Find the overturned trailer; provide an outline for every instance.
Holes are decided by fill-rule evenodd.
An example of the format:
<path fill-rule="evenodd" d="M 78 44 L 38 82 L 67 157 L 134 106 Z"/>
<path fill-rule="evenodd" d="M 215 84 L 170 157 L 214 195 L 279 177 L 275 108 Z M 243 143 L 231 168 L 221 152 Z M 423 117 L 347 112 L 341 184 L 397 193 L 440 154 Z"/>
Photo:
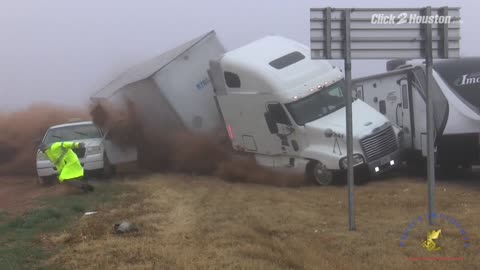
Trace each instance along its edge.
<path fill-rule="evenodd" d="M 211 132 L 220 126 L 221 120 L 213 99 L 213 90 L 207 72 L 210 59 L 217 57 L 225 52 L 224 48 L 217 38 L 215 32 L 212 31 L 200 37 L 190 41 L 144 63 L 130 69 L 91 97 L 92 101 L 99 102 L 107 100 L 115 107 L 126 108 L 129 101 L 133 106 L 137 121 L 141 121 L 141 125 L 147 129 L 160 130 L 164 131 L 170 128 L 184 127 L 195 132 Z"/>
<path fill-rule="evenodd" d="M 113 142 L 128 133 L 130 137 L 138 135 L 141 130 L 149 132 L 141 136 L 165 134 L 167 132 L 185 129 L 195 133 L 211 134 L 219 130 L 221 119 L 213 98 L 213 90 L 207 72 L 210 59 L 217 57 L 226 51 L 218 39 L 214 30 L 204 35 L 185 43 L 150 60 L 133 67 L 117 78 L 92 96 L 94 121 L 109 133 L 116 137 L 108 143 L 113 162 L 118 163 L 133 161 L 137 158 L 136 147 L 126 143 L 121 147 Z M 121 126 L 120 130 L 115 135 L 115 129 Z M 127 138 L 130 143 L 133 138 Z"/>

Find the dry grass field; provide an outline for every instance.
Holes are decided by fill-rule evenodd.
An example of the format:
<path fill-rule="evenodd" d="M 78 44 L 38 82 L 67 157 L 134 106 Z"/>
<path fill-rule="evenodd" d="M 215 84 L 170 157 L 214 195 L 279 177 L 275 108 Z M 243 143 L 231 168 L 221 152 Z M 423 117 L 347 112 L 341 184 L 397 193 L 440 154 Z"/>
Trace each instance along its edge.
<path fill-rule="evenodd" d="M 440 181 L 437 190 L 437 212 L 454 217 L 470 238 L 470 247 L 465 248 L 460 229 L 444 220 L 432 227 L 427 226 L 425 220 L 417 224 L 405 241 L 406 247 L 399 247 L 402 235 L 411 221 L 426 213 L 426 184 L 420 179 L 396 178 L 373 182 L 356 188 L 357 201 L 357 231 L 352 232 L 347 230 L 346 188 L 341 186 L 286 188 L 249 184 L 233 184 L 210 178 L 159 174 L 146 177 L 137 181 L 126 181 L 137 191 L 134 196 L 129 195 L 116 207 L 109 209 L 100 209 L 97 215 L 83 217 L 72 231 L 48 235 L 50 244 L 63 246 L 60 253 L 48 260 L 47 266 L 69 269 L 334 269 L 338 270 L 363 269 L 480 269 L 479 243 L 480 205 L 479 199 L 480 187 L 475 181 Z M 442 229 L 442 234 L 437 243 L 443 248 L 439 251 L 427 251 L 421 244 L 429 230 Z M 126 219 L 133 222 L 140 228 L 138 233 L 119 235 L 113 234 L 113 224 Z M 413 261 L 409 258 L 453 258 L 461 261 Z"/>

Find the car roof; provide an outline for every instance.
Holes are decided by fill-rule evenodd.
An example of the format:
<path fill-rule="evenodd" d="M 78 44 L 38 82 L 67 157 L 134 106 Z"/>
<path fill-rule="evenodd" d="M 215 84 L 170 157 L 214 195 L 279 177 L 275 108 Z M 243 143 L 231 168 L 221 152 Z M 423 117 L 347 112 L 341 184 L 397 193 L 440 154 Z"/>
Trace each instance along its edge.
<path fill-rule="evenodd" d="M 56 125 L 55 126 L 51 126 L 50 129 L 60 128 L 65 127 L 75 126 L 84 125 L 94 125 L 93 121 L 75 121 L 77 122 L 72 122 Z"/>

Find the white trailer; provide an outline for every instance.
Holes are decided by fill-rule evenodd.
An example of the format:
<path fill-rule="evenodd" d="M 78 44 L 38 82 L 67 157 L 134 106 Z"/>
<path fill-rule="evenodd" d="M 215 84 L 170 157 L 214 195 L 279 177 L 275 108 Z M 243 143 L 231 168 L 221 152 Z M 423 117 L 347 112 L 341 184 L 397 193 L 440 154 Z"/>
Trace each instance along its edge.
<path fill-rule="evenodd" d="M 320 185 L 329 185 L 332 180 L 332 171 L 341 171 L 346 169 L 345 87 L 342 72 L 327 61 L 311 60 L 309 48 L 294 41 L 279 37 L 266 37 L 226 53 L 213 32 L 181 46 L 153 60 L 154 64 L 141 65 L 123 77 L 129 78 L 119 83 L 115 81 L 110 86 L 96 94 L 93 98 L 102 98 L 127 97 L 142 111 L 140 119 L 145 125 L 162 132 L 176 127 L 168 124 L 171 120 L 194 132 L 215 132 L 219 126 L 228 133 L 234 150 L 254 155 L 259 163 L 266 166 L 300 171 Z M 353 102 L 354 163 L 356 169 L 367 169 L 375 174 L 392 168 L 399 159 L 398 129 L 391 125 L 388 119 L 360 100 Z"/>
<path fill-rule="evenodd" d="M 466 167 L 479 162 L 480 102 L 480 58 L 465 58 L 454 60 L 444 60 L 433 63 L 433 95 L 435 127 L 435 141 L 437 161 L 441 168 L 447 171 L 459 166 Z M 425 66 L 422 62 L 393 60 L 387 63 L 388 72 L 362 78 L 354 79 L 353 90 L 358 98 L 363 100 L 402 128 L 401 145 L 405 150 L 407 162 L 416 165 L 420 165 L 426 156 L 426 79 Z"/>

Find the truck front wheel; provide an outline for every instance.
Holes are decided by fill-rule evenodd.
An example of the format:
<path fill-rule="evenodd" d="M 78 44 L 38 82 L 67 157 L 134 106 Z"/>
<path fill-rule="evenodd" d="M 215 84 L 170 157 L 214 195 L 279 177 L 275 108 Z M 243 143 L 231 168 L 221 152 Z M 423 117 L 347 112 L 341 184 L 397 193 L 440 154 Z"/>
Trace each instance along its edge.
<path fill-rule="evenodd" d="M 318 185 L 325 186 L 332 184 L 333 180 L 333 176 L 331 171 L 328 170 L 324 164 L 318 161 L 311 161 L 307 166 L 307 178 L 309 181 Z"/>

